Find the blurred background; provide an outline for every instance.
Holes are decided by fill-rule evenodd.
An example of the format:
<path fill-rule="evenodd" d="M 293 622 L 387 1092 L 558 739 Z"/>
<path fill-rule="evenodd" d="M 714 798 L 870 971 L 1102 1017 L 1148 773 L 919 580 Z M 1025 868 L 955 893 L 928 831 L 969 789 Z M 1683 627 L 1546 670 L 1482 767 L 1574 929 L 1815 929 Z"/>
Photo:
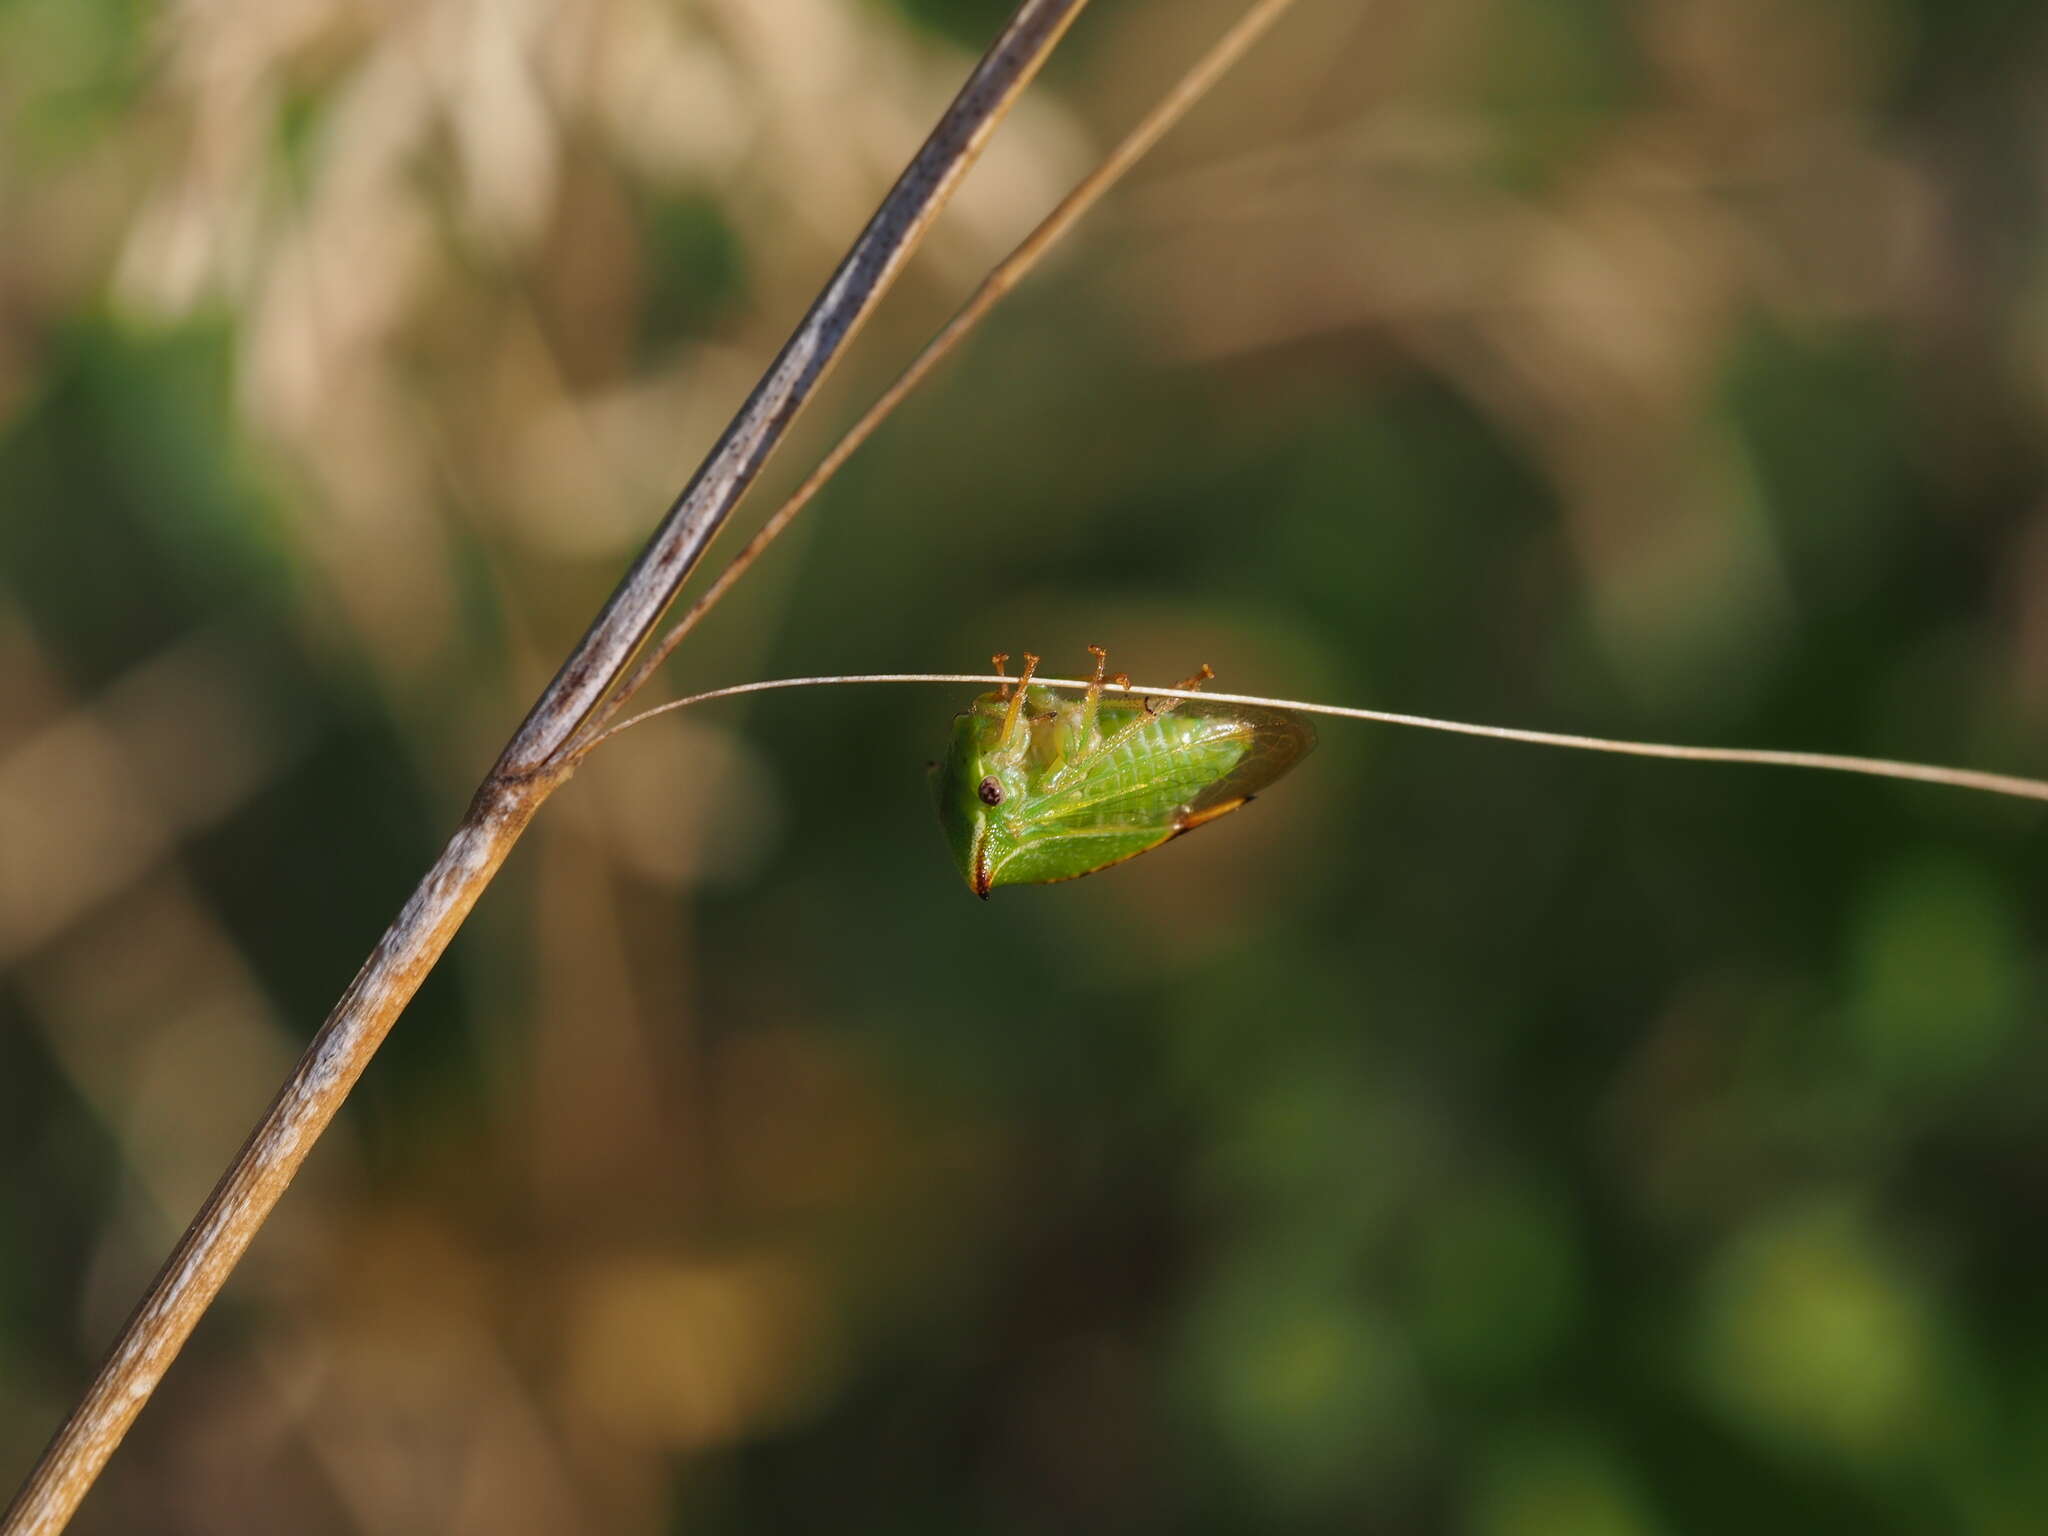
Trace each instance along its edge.
<path fill-rule="evenodd" d="M 1097 879 L 973 900 L 947 861 L 924 778 L 968 689 L 787 693 L 673 716 L 615 743 L 549 805 L 134 1430 L 75 1527 L 82 1532 L 330 1533 L 1176 1530 L 1644 1536 L 1750 1531 L 2032 1533 L 2048 1522 L 2048 851 L 2040 808 L 1931 787 L 1610 759 L 1328 722 L 1319 753 L 1250 811 Z M 671 666 L 673 689 L 808 672 L 977 669 L 996 648 L 1163 681 L 1209 661 L 1228 688 L 1570 731 L 1889 755 L 2048 774 L 2048 17 L 2025 0 L 1304 0 L 1276 33 L 851 467 Z M 501 744 L 1007 12 L 1003 0 L 4 1 L 0 41 L 0 1484 L 13 1488 L 225 1161 L 434 852 Z M 757 521 L 972 284 L 1236 13 L 1224 0 L 1103 0 L 1083 18 L 741 516 Z"/>

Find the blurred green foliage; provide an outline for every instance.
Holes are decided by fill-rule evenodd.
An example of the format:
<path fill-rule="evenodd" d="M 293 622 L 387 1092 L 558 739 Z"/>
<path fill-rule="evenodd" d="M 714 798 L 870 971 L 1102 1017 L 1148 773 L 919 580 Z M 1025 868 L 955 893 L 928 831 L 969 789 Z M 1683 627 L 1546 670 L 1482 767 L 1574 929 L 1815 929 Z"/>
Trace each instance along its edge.
<path fill-rule="evenodd" d="M 1449 1531 L 1498 1536 L 2038 1530 L 2048 1509 L 2048 1248 L 2033 1221 L 2048 1186 L 2048 885 L 2038 811 L 1943 789 L 1610 759 L 1331 723 L 1317 756 L 1246 812 L 1097 879 L 972 902 L 947 865 L 923 779 L 960 697 L 907 687 L 772 695 L 624 737 L 551 805 L 126 1446 L 77 1527 L 94 1531 Z M 2026 4 L 1351 7 L 1307 2 L 1203 117 L 844 472 L 803 525 L 678 656 L 676 690 L 754 676 L 960 668 L 1027 646 L 1070 672 L 1093 641 L 1141 680 L 1214 663 L 1225 687 L 1561 730 L 1848 751 L 2048 772 L 2048 268 L 2038 112 L 2048 33 Z M 21 0 L 0 7 L 0 196 L 21 209 L 0 292 L 0 1482 L 26 1466 L 140 1286 L 595 605 L 1005 6 L 981 0 L 536 8 L 561 35 L 422 6 L 417 27 L 335 0 L 286 25 Z M 1229 9 L 1149 4 L 1089 15 L 1036 118 L 1024 118 L 750 507 L 757 518 L 1138 100 L 1131 83 L 1200 47 Z M 671 101 L 626 90 L 641 59 L 690 82 Z"/>

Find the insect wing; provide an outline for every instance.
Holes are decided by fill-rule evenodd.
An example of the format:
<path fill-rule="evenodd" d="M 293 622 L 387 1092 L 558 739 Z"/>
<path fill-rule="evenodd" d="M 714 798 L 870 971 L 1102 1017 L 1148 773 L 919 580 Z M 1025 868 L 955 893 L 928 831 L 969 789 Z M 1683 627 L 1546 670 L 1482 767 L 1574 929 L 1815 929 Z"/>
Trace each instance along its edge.
<path fill-rule="evenodd" d="M 1217 712 L 1246 723 L 1251 738 L 1241 758 L 1221 777 L 1213 781 L 1188 801 L 1181 820 L 1184 829 L 1233 810 L 1285 774 L 1315 747 L 1318 736 L 1309 721 L 1281 711 L 1250 706 L 1192 704 L 1197 713 Z"/>

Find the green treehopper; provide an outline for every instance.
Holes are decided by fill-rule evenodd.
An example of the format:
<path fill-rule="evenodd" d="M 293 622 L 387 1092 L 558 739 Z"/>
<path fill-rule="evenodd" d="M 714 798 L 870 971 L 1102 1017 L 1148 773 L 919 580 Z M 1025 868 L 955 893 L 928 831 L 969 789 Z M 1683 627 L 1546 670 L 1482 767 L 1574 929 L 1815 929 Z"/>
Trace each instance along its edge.
<path fill-rule="evenodd" d="M 1109 695 L 1108 688 L 1128 689 L 1126 677 L 1106 678 L 1106 652 L 1091 645 L 1096 661 L 1093 682 L 1078 701 L 1032 683 L 1039 658 L 1026 653 L 1023 677 L 975 699 L 956 719 L 948 755 L 933 775 L 939 814 L 957 865 L 970 888 L 984 898 L 1000 885 L 1053 882 L 1076 878 L 1134 857 L 1247 803 L 1314 748 L 1316 733 L 1307 721 L 1282 710 L 1215 701 Z M 1194 688 L 1213 675 L 1207 666 L 1178 687 Z M 1000 674 L 1008 656 L 993 658 Z"/>

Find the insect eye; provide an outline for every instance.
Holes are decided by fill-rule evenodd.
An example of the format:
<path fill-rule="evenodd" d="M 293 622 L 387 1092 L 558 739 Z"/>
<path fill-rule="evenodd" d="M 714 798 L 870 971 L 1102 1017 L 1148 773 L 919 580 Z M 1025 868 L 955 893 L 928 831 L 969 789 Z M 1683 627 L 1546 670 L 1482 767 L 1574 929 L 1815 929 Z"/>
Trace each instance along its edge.
<path fill-rule="evenodd" d="M 990 806 L 1000 805 L 1004 799 L 1004 790 L 999 781 L 993 776 L 983 778 L 978 787 L 977 794 L 981 801 Z"/>

